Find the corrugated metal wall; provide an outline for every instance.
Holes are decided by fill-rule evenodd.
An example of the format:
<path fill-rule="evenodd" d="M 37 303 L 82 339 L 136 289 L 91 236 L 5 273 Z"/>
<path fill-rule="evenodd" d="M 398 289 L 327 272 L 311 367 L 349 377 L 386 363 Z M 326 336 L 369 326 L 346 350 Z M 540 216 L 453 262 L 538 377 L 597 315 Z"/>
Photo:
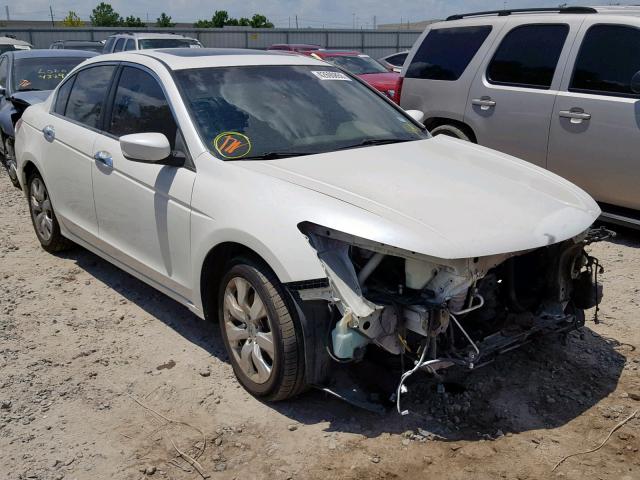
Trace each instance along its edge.
<path fill-rule="evenodd" d="M 144 29 L 75 28 L 57 29 L 26 29 L 22 30 L 0 29 L 0 36 L 10 34 L 31 43 L 37 48 L 48 48 L 50 44 L 57 40 L 102 40 L 114 33 L 127 31 L 158 32 L 172 32 L 197 38 L 207 47 L 251 48 L 264 49 L 275 43 L 300 43 L 317 44 L 327 48 L 340 49 L 356 49 L 377 58 L 399 51 L 410 49 L 421 32 L 408 30 L 394 31 L 353 30 L 295 29 Z"/>

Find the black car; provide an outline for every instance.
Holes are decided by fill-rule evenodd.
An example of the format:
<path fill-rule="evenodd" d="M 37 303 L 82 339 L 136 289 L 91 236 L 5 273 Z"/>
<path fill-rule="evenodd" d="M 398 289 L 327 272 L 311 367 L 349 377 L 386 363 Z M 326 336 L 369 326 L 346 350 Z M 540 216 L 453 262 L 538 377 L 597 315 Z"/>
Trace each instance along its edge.
<path fill-rule="evenodd" d="M 26 108 L 31 105 L 42 102 L 47 99 L 50 93 L 73 68 L 86 59 L 98 55 L 94 52 L 75 50 L 25 50 L 23 51 L 10 51 L 0 55 L 0 152 L 4 158 L 3 162 L 14 185 L 19 186 L 15 171 L 15 161 L 13 144 L 14 138 L 14 126 Z"/>

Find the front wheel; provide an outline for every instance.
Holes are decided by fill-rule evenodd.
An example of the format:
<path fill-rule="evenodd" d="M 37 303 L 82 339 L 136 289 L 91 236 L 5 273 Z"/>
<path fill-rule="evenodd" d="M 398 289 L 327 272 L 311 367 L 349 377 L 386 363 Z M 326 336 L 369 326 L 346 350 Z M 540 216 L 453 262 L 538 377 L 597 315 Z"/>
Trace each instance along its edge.
<path fill-rule="evenodd" d="M 439 135 L 443 135 L 451 137 L 470 142 L 472 141 L 469 135 L 465 131 L 458 127 L 453 125 L 448 124 L 444 124 L 436 127 L 430 132 L 434 137 Z"/>
<path fill-rule="evenodd" d="M 231 361 L 237 379 L 250 394 L 274 401 L 287 399 L 297 394 L 304 388 L 304 355 L 301 334 L 295 311 L 287 306 L 282 285 L 270 270 L 258 262 L 240 258 L 231 262 L 220 284 L 218 299 L 218 316 L 223 340 Z"/>

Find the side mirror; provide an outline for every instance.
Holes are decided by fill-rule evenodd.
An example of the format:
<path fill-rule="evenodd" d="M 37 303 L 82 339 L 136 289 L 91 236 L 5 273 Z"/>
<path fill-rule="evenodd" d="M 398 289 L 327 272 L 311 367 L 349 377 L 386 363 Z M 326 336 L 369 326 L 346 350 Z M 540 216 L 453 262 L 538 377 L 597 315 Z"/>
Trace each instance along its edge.
<path fill-rule="evenodd" d="M 129 160 L 152 163 L 160 163 L 170 157 L 171 153 L 170 143 L 165 135 L 160 133 L 141 133 L 126 135 L 120 137 L 120 145 L 123 155 Z"/>
<path fill-rule="evenodd" d="M 632 76 L 631 83 L 631 91 L 636 94 L 640 94 L 640 71 L 638 71 Z"/>
<path fill-rule="evenodd" d="M 408 115 L 413 119 L 418 122 L 422 122 L 424 118 L 424 112 L 419 110 L 406 110 L 406 114 Z"/>

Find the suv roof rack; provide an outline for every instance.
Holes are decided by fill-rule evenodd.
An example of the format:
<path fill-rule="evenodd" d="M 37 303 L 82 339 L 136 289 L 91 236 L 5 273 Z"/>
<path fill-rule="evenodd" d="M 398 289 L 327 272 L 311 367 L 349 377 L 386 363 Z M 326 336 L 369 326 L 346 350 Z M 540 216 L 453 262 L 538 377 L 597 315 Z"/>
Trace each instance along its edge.
<path fill-rule="evenodd" d="M 465 14 L 458 14 L 447 17 L 446 21 L 458 20 L 469 17 L 484 16 L 494 15 L 501 16 L 508 16 L 512 14 L 523 13 L 539 13 L 550 12 L 576 14 L 587 14 L 598 13 L 597 9 L 590 7 L 570 6 L 569 7 L 541 8 L 506 9 L 502 10 L 484 11 Z"/>

